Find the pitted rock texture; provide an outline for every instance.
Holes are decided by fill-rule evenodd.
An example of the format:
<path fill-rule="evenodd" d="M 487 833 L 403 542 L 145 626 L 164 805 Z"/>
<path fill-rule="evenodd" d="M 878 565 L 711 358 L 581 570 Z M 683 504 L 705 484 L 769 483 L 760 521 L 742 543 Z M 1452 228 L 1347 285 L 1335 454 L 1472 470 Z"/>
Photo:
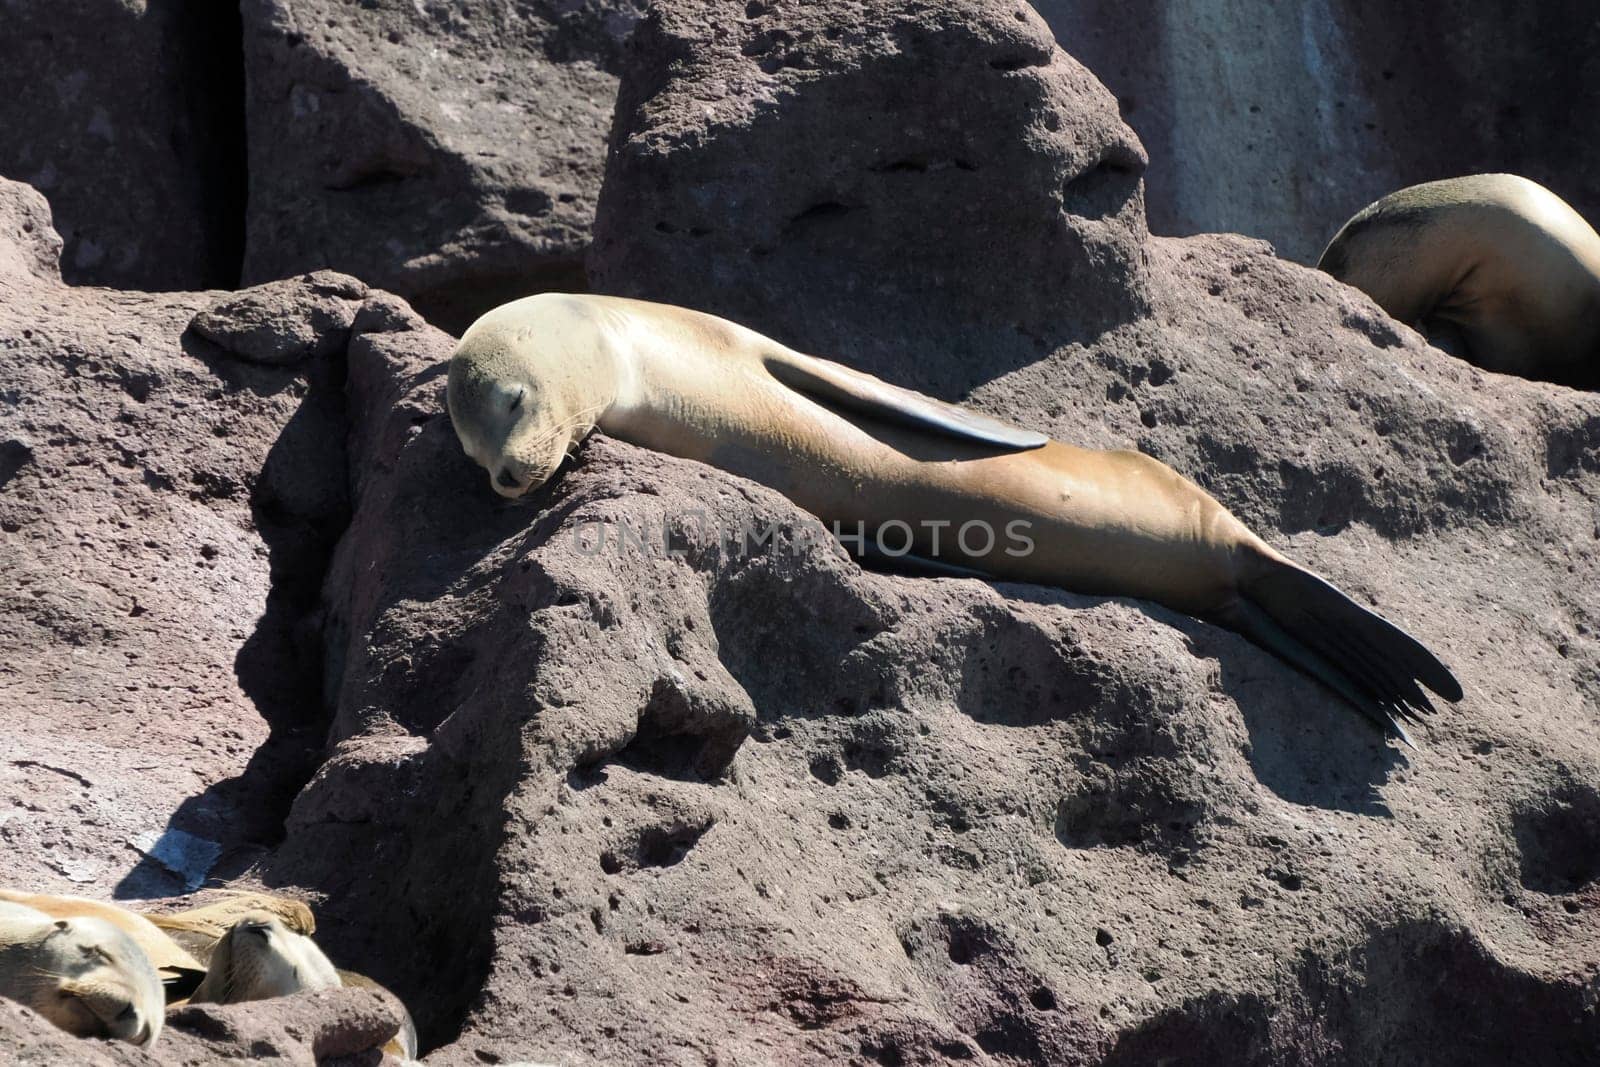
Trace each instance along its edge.
<path fill-rule="evenodd" d="M 198 1067 L 225 1062 L 267 1062 L 293 1067 L 392 1067 L 400 1061 L 379 1051 L 398 1029 L 400 1017 L 391 998 L 368 990 L 337 989 L 266 1001 L 226 1006 L 207 1004 L 169 1010 L 164 1030 L 153 1047 L 140 1048 L 121 1042 L 78 1039 L 59 1030 L 43 1018 L 16 1003 L 0 998 L 0 1034 L 5 1035 L 7 1063 L 43 1067 L 69 1063 L 86 1067 Z"/>
<path fill-rule="evenodd" d="M 1339 699 L 1240 637 L 1148 603 L 1020 585 L 863 572 L 778 494 L 704 467 L 596 436 L 552 484 L 516 503 L 497 498 L 454 440 L 441 395 L 451 339 L 385 293 L 362 297 L 341 352 L 287 368 L 254 366 L 183 338 L 197 311 L 278 300 L 289 331 L 304 288 L 162 298 L 70 291 L 22 267 L 7 275 L 5 340 L 30 376 L 5 395 L 10 478 L 0 471 L 0 519 L 38 524 L 12 565 L 47 606 L 7 601 L 5 623 L 27 638 L 41 617 L 76 620 L 73 633 L 38 636 L 0 672 L 27 700 L 8 700 L 6 743 L 25 753 L 73 751 L 64 731 L 99 724 L 127 765 L 97 754 L 92 790 L 27 764 L 40 781 L 3 825 L 14 879 L 67 887 L 53 852 L 97 862 L 84 890 L 113 888 L 116 844 L 71 806 L 116 790 L 165 802 L 237 771 L 205 743 L 249 723 L 238 758 L 260 742 L 276 688 L 244 688 L 218 661 L 244 652 L 208 586 L 173 581 L 163 649 L 132 648 L 197 693 L 174 715 L 158 690 L 115 719 L 96 685 L 120 677 L 102 663 L 57 683 L 53 665 L 125 649 L 90 628 L 117 616 L 71 584 L 83 573 L 110 598 L 163 551 L 119 542 L 116 574 L 92 570 L 81 543 L 118 477 L 118 419 L 104 414 L 124 365 L 256 385 L 184 394 L 140 460 L 187 487 L 197 464 L 238 463 L 256 500 L 290 431 L 303 428 L 318 487 L 338 478 L 342 504 L 291 549 L 261 533 L 266 515 L 325 516 L 320 491 L 274 511 L 225 510 L 239 552 L 267 540 L 229 595 L 234 614 L 294 620 L 311 650 L 285 677 L 320 676 L 328 749 L 249 877 L 314 901 L 323 947 L 394 990 L 414 1011 L 429 1062 L 668 1063 L 1588 1063 L 1600 1041 L 1600 734 L 1600 412 L 1592 395 L 1485 373 L 1432 350 L 1361 296 L 1241 238 L 1149 239 L 1136 158 L 1082 186 L 1114 150 L 1138 153 L 1111 100 L 1016 3 L 663 1 L 628 53 L 591 273 L 611 291 L 704 306 L 806 349 L 1093 447 L 1138 447 L 1199 480 L 1270 541 L 1412 630 L 1453 665 L 1469 692 L 1406 752 L 1386 745 Z M 6 222 L 0 264 L 34 264 L 50 238 Z M 311 414 L 322 365 L 343 374 L 339 417 Z M 204 501 L 173 515 L 185 536 L 220 520 Z M 224 829 L 285 810 L 252 800 L 218 819 Z M 225 413 L 238 454 L 198 440 Z M 194 757 L 158 730 L 193 729 Z"/>
<path fill-rule="evenodd" d="M 45 891 L 146 896 L 195 887 L 210 873 L 236 872 L 281 834 L 281 819 L 322 743 L 321 650 L 314 618 L 326 559 L 345 522 L 343 347 L 290 368 L 263 367 L 235 358 L 190 329 L 191 320 L 225 298 L 219 293 L 157 295 L 66 287 L 44 263 L 59 244 L 37 192 L 0 182 L 0 335 L 5 371 L 0 391 L 0 689 L 7 727 L 0 735 L 5 883 Z M 262 317 L 292 329 L 295 310 L 319 299 L 312 284 L 295 281 L 248 295 Z"/>
<path fill-rule="evenodd" d="M 631 42 L 590 268 L 598 292 L 624 292 L 646 277 L 658 282 L 656 298 L 718 312 L 735 310 L 751 296 L 751 275 L 790 285 L 797 296 L 777 328 L 823 334 L 869 307 L 901 328 L 898 351 L 920 350 L 904 371 L 947 389 L 969 389 L 975 379 L 958 352 L 1002 332 L 1033 356 L 1066 336 L 1086 337 L 1148 311 L 1141 174 L 1145 155 L 1103 86 L 1055 46 L 1043 21 L 1020 2 L 998 11 L 980 0 L 938 5 L 761 3 L 743 6 L 656 5 Z M 893 342 L 839 331 L 829 347 L 870 346 L 850 356 L 870 361 Z M 1004 273 L 971 270 L 974 241 L 1013 257 Z M 1060 297 L 1068 291 L 1080 294 L 1070 307 Z"/>
<path fill-rule="evenodd" d="M 334 0 L 247 0 L 241 5 L 246 73 L 250 188 L 243 275 L 247 284 L 323 267 L 343 271 L 410 298 L 427 316 L 456 330 L 496 303 L 543 288 L 580 289 L 616 84 L 615 61 L 643 0 L 517 3 L 347 3 Z"/>

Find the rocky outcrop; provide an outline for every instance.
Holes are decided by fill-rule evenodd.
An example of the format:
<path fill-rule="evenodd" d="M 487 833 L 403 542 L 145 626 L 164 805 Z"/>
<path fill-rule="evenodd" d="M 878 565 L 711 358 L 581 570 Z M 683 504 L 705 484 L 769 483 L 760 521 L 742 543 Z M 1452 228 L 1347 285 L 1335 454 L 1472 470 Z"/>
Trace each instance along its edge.
<path fill-rule="evenodd" d="M 391 997 L 368 990 L 337 989 L 268 1001 L 225 1006 L 211 1004 L 190 1006 L 171 1011 L 157 1043 L 148 1049 L 100 1040 L 83 1040 L 67 1035 L 32 1011 L 0 998 L 0 1033 L 5 1035 L 8 1062 L 22 1065 L 76 1064 L 85 1067 L 196 1067 L 226 1062 L 271 1062 L 293 1067 L 324 1067 L 341 1062 L 391 1066 L 400 1062 L 378 1050 L 399 1029 L 400 1017 Z"/>
<path fill-rule="evenodd" d="M 582 256 L 588 242 L 615 89 L 615 56 L 638 15 L 641 0 L 582 0 L 576 3 L 351 4 L 324 0 L 248 0 L 242 5 L 247 96 L 250 189 L 243 274 L 247 284 L 319 268 L 335 268 L 405 295 L 434 321 L 459 330 L 489 306 L 541 289 L 583 289 Z"/>
<path fill-rule="evenodd" d="M 541 289 L 579 289 L 601 177 L 620 49 L 643 7 L 642 0 L 433 4 L 255 0 L 229 5 L 166 0 L 89 0 L 66 8 L 38 0 L 18 0 L 7 7 L 7 31 L 0 44 L 0 116 L 7 134 L 0 146 L 0 175 L 30 183 L 48 196 L 67 246 L 61 265 L 68 282 L 153 290 L 228 288 L 323 269 L 343 271 L 406 295 L 433 320 L 458 330 L 488 306 Z"/>
<path fill-rule="evenodd" d="M 47 196 L 66 247 L 60 267 L 68 282 L 153 290 L 196 289 L 236 285 L 243 242 L 244 144 L 238 17 L 230 5 L 167 0 L 84 0 L 67 5 L 44 0 L 12 0 L 5 5 L 0 44 L 0 176 L 28 183 Z"/>
<path fill-rule="evenodd" d="M 345 522 L 343 349 L 307 352 L 299 366 L 276 367 L 243 360 L 189 326 L 234 303 L 222 293 L 144 294 L 64 287 L 54 269 L 55 237 L 43 199 L 25 186 L 0 182 L 0 338 L 6 371 L 0 390 L 0 691 L 6 714 L 0 774 L 16 807 L 3 817 L 8 867 L 0 880 L 40 890 L 159 895 L 237 872 L 277 838 L 289 799 L 309 775 L 325 729 L 320 698 L 321 653 L 314 616 L 326 559 Z M 257 312 L 282 335 L 302 336 L 296 313 L 309 304 L 347 326 L 366 289 L 352 279 L 321 276 L 252 293 Z M 249 338 L 270 350 L 270 338 L 259 332 Z"/>
<path fill-rule="evenodd" d="M 1406 752 L 1387 746 L 1339 699 L 1241 638 L 1142 601 L 862 571 L 782 496 L 708 468 L 595 437 L 553 484 L 514 504 L 494 496 L 456 443 L 441 400 L 450 341 L 397 298 L 326 273 L 235 294 L 153 296 L 67 290 L 45 268 L 55 246 L 36 195 L 0 187 L 0 335 L 19 372 L 0 394 L 0 698 L 6 703 L 7 882 L 99 893 L 172 891 L 187 880 L 155 861 L 221 849 L 212 877 L 249 879 L 314 901 L 323 946 L 406 1000 L 434 1062 L 1112 1063 L 1584 1063 L 1600 1040 L 1600 740 L 1600 414 L 1591 395 L 1481 372 L 1431 349 L 1361 296 L 1241 238 L 1150 239 L 1145 230 L 1141 148 L 1107 94 L 1012 1 L 663 0 L 629 46 L 590 274 L 609 291 L 703 306 L 810 350 L 1090 446 L 1140 448 L 1198 479 L 1269 540 L 1415 632 L 1453 666 L 1469 692 Z M 299 1002 L 253 1007 L 259 1025 L 310 1032 Z M 151 864 L 125 845 L 167 831 Z M 11 1012 L 0 1033 L 39 1035 Z"/>
<path fill-rule="evenodd" d="M 441 1061 L 1135 1062 L 1222 1057 L 1260 1062 L 1492 1062 L 1514 1053 L 1576 1064 L 1595 1041 L 1597 878 L 1586 821 L 1600 803 L 1595 741 L 1598 446 L 1588 396 L 1485 374 L 1431 350 L 1360 297 L 1243 239 L 1147 240 L 1136 186 L 1109 201 L 1073 196 L 1112 145 L 1135 145 L 1103 96 L 1022 8 L 1004 5 L 833 4 L 669 3 L 654 8 L 629 59 L 591 272 L 609 290 L 706 306 L 811 349 L 1095 446 L 1138 446 L 1200 479 L 1271 540 L 1410 627 L 1454 665 L 1471 693 L 1408 755 L 1385 746 L 1337 699 L 1238 637 L 1147 604 L 1022 587 L 865 574 L 809 531 L 814 522 L 773 493 L 704 468 L 596 439 L 553 486 L 516 505 L 489 495 L 443 417 L 439 352 L 412 331 L 355 327 L 351 348 L 353 520 L 326 584 L 338 694 L 334 755 L 295 803 L 286 840 L 266 871 L 324 894 L 353 955 L 384 956 L 383 915 L 410 915 L 425 964 L 389 970 Z M 937 82 L 960 113 L 944 128 L 916 103 Z M 381 881 L 340 859 L 380 856 Z M 736 535 L 771 533 L 750 551 Z"/>
<path fill-rule="evenodd" d="M 1587 126 L 1571 116 L 1600 113 L 1600 25 L 1586 0 L 1557 0 L 1511 18 L 1495 0 L 1401 8 L 1375 0 L 1301 0 L 1272 4 L 1195 4 L 1153 0 L 1035 0 L 1062 46 L 1105 82 L 1152 154 L 1147 190 L 1152 229 L 1163 234 L 1232 231 L 1268 239 L 1284 257 L 1312 264 L 1342 223 L 1369 202 L 1406 185 L 1469 173 L 1505 171 L 1526 175 L 1554 189 L 1590 220 L 1600 220 L 1600 156 Z"/>

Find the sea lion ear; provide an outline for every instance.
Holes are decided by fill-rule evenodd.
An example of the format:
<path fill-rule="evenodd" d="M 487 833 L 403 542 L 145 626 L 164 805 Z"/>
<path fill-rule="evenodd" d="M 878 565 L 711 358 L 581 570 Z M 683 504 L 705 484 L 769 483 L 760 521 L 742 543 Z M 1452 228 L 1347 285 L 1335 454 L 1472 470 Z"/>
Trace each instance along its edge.
<path fill-rule="evenodd" d="M 69 929 L 70 924 L 69 920 L 63 919 L 59 919 L 54 922 L 55 929 L 62 931 Z"/>
<path fill-rule="evenodd" d="M 931 398 L 843 366 L 809 357 L 787 355 L 766 357 L 763 361 L 767 370 L 781 383 L 815 400 L 871 417 L 988 445 L 1007 451 L 1023 451 L 1039 448 L 1049 442 L 1045 435 L 1022 429 L 959 406 Z"/>

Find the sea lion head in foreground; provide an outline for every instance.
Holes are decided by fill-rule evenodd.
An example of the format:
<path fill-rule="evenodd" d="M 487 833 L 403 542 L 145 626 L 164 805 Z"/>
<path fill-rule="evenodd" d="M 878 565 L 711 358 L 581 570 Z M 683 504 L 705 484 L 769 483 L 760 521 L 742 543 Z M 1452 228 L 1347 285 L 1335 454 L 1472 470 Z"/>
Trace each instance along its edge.
<path fill-rule="evenodd" d="M 84 1037 L 102 1037 L 148 1046 L 158 1038 L 164 1021 L 165 998 L 161 982 L 153 965 L 129 935 L 101 918 L 87 917 L 55 919 L 31 907 L 0 901 L 0 994 L 24 1004 L 67 1032 Z"/>
<path fill-rule="evenodd" d="M 1536 182 L 1511 174 L 1482 174 L 1423 183 L 1394 192 L 1367 206 L 1346 222 L 1321 256 L 1318 268 L 1370 295 L 1389 315 L 1420 330 L 1433 345 L 1485 369 L 1579 388 L 1600 389 L 1600 235 L 1564 200 Z"/>
<path fill-rule="evenodd" d="M 294 931 L 270 913 L 257 913 L 240 920 L 219 939 L 212 951 L 206 976 L 190 998 L 192 1002 L 213 1002 L 227 1004 L 285 996 L 296 992 L 336 988 L 342 984 L 335 967 L 312 939 Z"/>

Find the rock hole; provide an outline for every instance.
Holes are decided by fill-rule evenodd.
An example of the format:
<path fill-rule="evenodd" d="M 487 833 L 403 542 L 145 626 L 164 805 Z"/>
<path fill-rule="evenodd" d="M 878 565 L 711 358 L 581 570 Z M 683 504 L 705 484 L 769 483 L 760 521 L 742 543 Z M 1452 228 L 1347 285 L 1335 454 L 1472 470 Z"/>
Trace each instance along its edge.
<path fill-rule="evenodd" d="M 641 835 L 638 848 L 639 867 L 669 867 L 681 862 L 714 823 L 709 821 L 702 825 L 686 825 L 650 828 Z"/>
<path fill-rule="evenodd" d="M 1118 214 L 1137 192 L 1145 164 L 1139 153 L 1130 146 L 1118 143 L 1106 147 L 1093 165 L 1067 182 L 1063 190 L 1063 207 L 1069 215 L 1093 219 L 1107 218 Z"/>
<path fill-rule="evenodd" d="M 793 217 L 784 228 L 785 235 L 790 235 L 826 224 L 856 210 L 852 207 L 836 201 L 823 201 L 812 205 Z"/>
<path fill-rule="evenodd" d="M 1600 791 L 1587 784 L 1572 783 L 1546 796 L 1527 803 L 1512 816 L 1512 834 L 1519 852 L 1520 880 L 1525 889 L 1559 895 L 1576 892 L 1600 877 Z"/>

